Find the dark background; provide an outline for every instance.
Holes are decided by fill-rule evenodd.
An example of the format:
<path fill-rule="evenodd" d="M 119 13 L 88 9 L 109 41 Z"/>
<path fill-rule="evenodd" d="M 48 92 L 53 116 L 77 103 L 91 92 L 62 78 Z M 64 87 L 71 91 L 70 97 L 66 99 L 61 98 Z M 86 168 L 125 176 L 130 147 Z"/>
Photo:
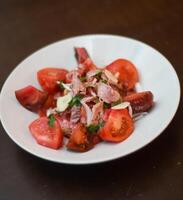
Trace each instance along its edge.
<path fill-rule="evenodd" d="M 149 145 L 141 150 L 127 157 L 123 158 L 107 163 L 88 166 L 73 166 L 53 163 L 42 160 L 31 155 L 25 152 L 15 145 L 6 134 L 1 125 L 0 127 L 0 200 L 24 199 L 29 200 L 51 200 L 64 199 L 84 200 L 103 199 L 108 200 L 112 199 L 149 200 L 183 200 L 183 125 L 182 120 L 183 116 L 182 107 L 182 101 L 180 103 L 179 109 L 172 122 L 162 135 Z M 16 0 L 12 1 L 0 0 L 0 87 L 17 64 L 31 53 L 45 45 L 67 37 L 84 34 L 99 33 L 105 33 L 123 35 L 141 40 L 151 45 L 157 49 L 167 57 L 173 65 L 178 74 L 181 84 L 183 77 L 183 1 L 163 0 L 153 0 L 149 1 L 145 0 L 136 1 L 130 0 L 107 0 L 103 1 L 91 0 L 90 1 L 84 0 L 77 1 L 73 0 L 49 0 L 39 0 L 35 1 L 27 0 Z"/>

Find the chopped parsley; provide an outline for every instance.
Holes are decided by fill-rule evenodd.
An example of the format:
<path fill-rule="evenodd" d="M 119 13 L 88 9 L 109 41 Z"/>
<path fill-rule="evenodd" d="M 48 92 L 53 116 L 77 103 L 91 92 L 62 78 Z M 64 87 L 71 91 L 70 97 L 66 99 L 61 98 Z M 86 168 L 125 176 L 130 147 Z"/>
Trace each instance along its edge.
<path fill-rule="evenodd" d="M 99 103 L 99 98 L 97 96 L 96 99 L 94 101 L 95 103 Z"/>
<path fill-rule="evenodd" d="M 103 107 L 106 109 L 111 108 L 111 105 L 108 103 L 104 102 Z"/>
<path fill-rule="evenodd" d="M 121 100 L 119 100 L 117 101 L 112 103 L 111 105 L 112 107 L 117 105 L 121 103 Z"/>
<path fill-rule="evenodd" d="M 64 90 L 65 89 L 63 85 L 63 82 L 61 80 L 59 86 L 61 90 Z"/>
<path fill-rule="evenodd" d="M 107 81 L 107 80 L 103 79 L 102 82 L 103 83 L 105 83 L 106 85 Z"/>
<path fill-rule="evenodd" d="M 87 127 L 87 132 L 91 134 L 93 134 L 97 133 L 100 128 L 104 126 L 104 122 L 100 122 L 102 123 L 96 124 L 98 125 L 92 124 Z"/>
<path fill-rule="evenodd" d="M 69 107 L 73 107 L 74 105 L 79 106 L 81 105 L 81 100 L 82 96 L 80 95 L 76 95 L 76 97 L 75 95 L 69 103 Z"/>
<path fill-rule="evenodd" d="M 80 79 L 81 82 L 85 82 L 86 81 L 86 77 L 85 76 L 81 76 Z"/>
<path fill-rule="evenodd" d="M 51 128 L 52 127 L 54 126 L 55 119 L 56 120 L 53 114 L 52 114 L 48 116 L 49 121 L 48 119 L 48 124 Z"/>
<path fill-rule="evenodd" d="M 98 71 L 98 72 L 94 77 L 98 79 L 96 80 L 100 80 L 101 79 L 102 71 Z"/>

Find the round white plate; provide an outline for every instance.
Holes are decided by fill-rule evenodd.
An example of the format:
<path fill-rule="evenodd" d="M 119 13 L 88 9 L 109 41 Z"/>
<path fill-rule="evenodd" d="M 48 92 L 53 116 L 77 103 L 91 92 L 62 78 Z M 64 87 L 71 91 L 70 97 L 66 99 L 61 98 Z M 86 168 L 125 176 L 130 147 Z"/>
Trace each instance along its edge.
<path fill-rule="evenodd" d="M 112 160 L 129 154 L 141 148 L 149 143 L 154 139 L 161 134 L 171 121 L 178 107 L 180 96 L 180 87 L 178 78 L 174 69 L 168 60 L 161 54 L 150 46 L 136 40 L 124 37 L 111 35 L 102 35 L 92 35 L 80 36 L 71 38 L 57 42 L 45 47 L 31 55 L 18 65 L 10 75 L 3 86 L 0 97 L 0 113 L 1 121 L 7 133 L 13 141 L 25 150 L 38 157 L 61 163 L 74 164 L 89 164 L 102 162 Z M 77 66 L 75 61 L 73 48 L 76 46 L 86 48 L 94 62 L 99 66 L 104 66 L 119 58 L 126 58 L 133 62 L 136 66 L 140 75 L 140 85 L 143 90 L 149 90 L 153 92 L 155 104 L 154 108 L 144 117 L 135 123 L 135 129 L 132 135 L 122 143 L 114 144 L 104 142 L 98 145 L 93 149 L 84 153 L 77 153 L 69 151 L 64 148 L 58 150 L 54 150 L 38 145 L 29 132 L 28 126 L 33 120 L 37 118 L 37 115 L 32 113 L 20 106 L 15 97 L 14 91 L 28 85 L 33 85 L 40 88 L 36 78 L 36 72 L 40 69 L 46 67 L 61 67 L 70 70 Z"/>

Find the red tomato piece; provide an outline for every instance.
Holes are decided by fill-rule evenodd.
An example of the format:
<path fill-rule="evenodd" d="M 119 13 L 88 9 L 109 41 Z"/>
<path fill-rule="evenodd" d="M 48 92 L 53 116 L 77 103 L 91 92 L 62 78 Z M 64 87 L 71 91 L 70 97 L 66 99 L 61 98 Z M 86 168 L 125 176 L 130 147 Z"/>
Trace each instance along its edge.
<path fill-rule="evenodd" d="M 89 59 L 89 55 L 86 49 L 85 48 L 81 48 L 80 46 L 80 48 L 76 47 L 74 48 L 75 52 L 75 56 L 78 63 L 79 64 L 83 63 L 88 57 Z"/>
<path fill-rule="evenodd" d="M 66 78 L 66 74 L 69 72 L 67 70 L 58 68 L 46 68 L 39 70 L 37 73 L 37 77 L 40 84 L 43 89 L 49 93 L 54 93 L 60 90 L 58 83 L 57 85 L 57 81 L 61 81 L 65 82 Z"/>
<path fill-rule="evenodd" d="M 128 137 L 130 136 L 134 129 L 133 121 L 127 109 L 121 109 L 119 110 L 111 110 L 111 111 L 107 120 L 103 128 L 101 129 L 99 134 L 102 139 L 106 141 L 115 142 L 120 142 L 124 140 Z"/>
<path fill-rule="evenodd" d="M 67 148 L 71 150 L 79 152 L 83 152 L 87 151 L 93 147 L 90 145 L 89 144 L 87 137 L 86 129 L 84 125 L 80 123 L 79 123 L 75 125 L 72 130 L 72 134 L 67 144 Z"/>
<path fill-rule="evenodd" d="M 44 104 L 47 99 L 47 93 L 45 92 L 43 92 L 32 86 L 28 86 L 26 87 L 15 91 L 15 95 L 20 104 L 27 109 L 33 112 L 37 112 L 42 105 Z"/>
<path fill-rule="evenodd" d="M 38 110 L 38 113 L 39 117 L 43 117 L 46 116 L 46 110 L 45 110 L 42 108 Z"/>
<path fill-rule="evenodd" d="M 153 95 L 151 91 L 146 91 L 142 92 L 131 94 L 127 96 L 125 96 L 123 100 L 129 102 L 132 108 L 133 113 L 147 112 L 147 111 L 151 109 L 154 103 L 153 100 Z"/>
<path fill-rule="evenodd" d="M 78 66 L 78 72 L 80 76 L 81 76 L 85 75 L 88 71 L 97 69 L 97 68 L 94 64 L 90 58 L 87 58 L 83 63 Z"/>
<path fill-rule="evenodd" d="M 130 89 L 134 88 L 135 84 L 138 80 L 139 79 L 138 74 L 138 72 L 135 66 L 129 61 L 125 59 L 119 59 L 106 66 L 106 69 L 110 71 L 114 74 L 119 73 L 119 82 L 120 80 L 123 84 L 127 85 L 128 89 Z"/>
<path fill-rule="evenodd" d="M 47 109 L 56 107 L 56 99 L 53 97 L 55 96 L 50 94 L 45 102 L 38 111 L 39 116 L 41 117 L 46 116 L 46 113 Z"/>
<path fill-rule="evenodd" d="M 38 144 L 54 149 L 57 149 L 61 147 L 63 142 L 63 134 L 58 121 L 56 119 L 53 125 L 53 127 L 49 126 L 48 121 L 50 120 L 46 117 L 42 117 L 34 121 L 29 125 L 29 129 L 33 136 L 36 140 Z"/>
<path fill-rule="evenodd" d="M 103 141 L 102 140 L 101 137 L 97 134 L 90 134 L 88 138 L 90 145 L 94 146 L 99 143 Z"/>

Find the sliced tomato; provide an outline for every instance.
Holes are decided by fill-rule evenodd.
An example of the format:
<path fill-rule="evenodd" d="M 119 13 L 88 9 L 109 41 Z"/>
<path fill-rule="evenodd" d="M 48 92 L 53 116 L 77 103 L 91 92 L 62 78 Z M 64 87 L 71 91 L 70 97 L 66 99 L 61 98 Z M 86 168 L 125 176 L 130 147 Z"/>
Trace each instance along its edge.
<path fill-rule="evenodd" d="M 134 129 L 133 121 L 127 109 L 121 109 L 119 110 L 111 110 L 111 111 L 107 120 L 103 128 L 101 129 L 99 134 L 102 139 L 106 141 L 115 142 L 120 142 L 124 140 L 128 137 L 130 136 Z"/>
<path fill-rule="evenodd" d="M 72 130 L 72 134 L 67 144 L 67 148 L 71 150 L 79 152 L 83 152 L 87 151 L 92 148 L 88 141 L 87 136 L 86 129 L 84 125 L 80 123 L 79 123 L 75 125 Z"/>
<path fill-rule="evenodd" d="M 58 121 L 56 119 L 53 125 L 53 127 L 49 126 L 48 121 L 50 120 L 46 117 L 42 117 L 32 122 L 29 126 L 30 131 L 35 139 L 36 139 L 37 143 L 44 146 L 54 149 L 57 149 L 61 147 L 63 142 L 63 134 Z"/>
<path fill-rule="evenodd" d="M 81 76 L 85 75 L 88 71 L 97 69 L 97 68 L 94 64 L 90 58 L 87 58 L 83 63 L 78 66 L 78 72 L 80 76 Z"/>
<path fill-rule="evenodd" d="M 15 91 L 15 95 L 20 104 L 27 109 L 33 112 L 37 112 L 42 105 L 44 104 L 47 99 L 47 93 L 45 92 L 43 92 L 32 86 L 28 86 L 26 87 Z"/>
<path fill-rule="evenodd" d="M 55 96 L 50 94 L 45 102 L 38 111 L 39 116 L 41 117 L 46 116 L 46 113 L 49 108 L 55 108 L 56 106 L 56 99 L 53 97 Z"/>
<path fill-rule="evenodd" d="M 88 137 L 88 138 L 90 145 L 94 146 L 99 143 L 103 141 L 102 140 L 101 137 L 97 134 L 90 134 Z"/>
<path fill-rule="evenodd" d="M 58 68 L 46 68 L 39 70 L 37 73 L 37 77 L 40 84 L 43 89 L 49 93 L 54 93 L 58 91 L 60 89 L 57 83 L 57 81 L 63 81 L 63 83 L 66 79 L 66 75 L 68 72 L 67 70 Z"/>
<path fill-rule="evenodd" d="M 86 49 L 81 47 L 79 48 L 80 47 L 76 47 L 74 48 L 75 52 L 75 56 L 78 63 L 79 64 L 83 63 L 88 57 L 89 59 L 89 55 Z"/>
<path fill-rule="evenodd" d="M 54 95 L 48 95 L 48 99 L 46 101 L 43 106 L 48 109 L 48 108 L 52 108 L 56 107 L 56 98 L 55 100 Z"/>
<path fill-rule="evenodd" d="M 151 91 L 143 91 L 145 92 L 141 92 L 128 95 L 122 100 L 126 101 L 131 103 L 130 104 L 132 108 L 133 113 L 148 112 L 146 111 L 150 110 L 154 103 L 153 102 L 153 95 Z"/>
<path fill-rule="evenodd" d="M 106 68 L 114 74 L 119 73 L 119 81 L 120 81 L 128 87 L 128 89 L 130 89 L 134 88 L 135 84 L 138 80 L 138 72 L 135 66 L 129 61 L 125 59 L 119 59 L 106 66 Z"/>

